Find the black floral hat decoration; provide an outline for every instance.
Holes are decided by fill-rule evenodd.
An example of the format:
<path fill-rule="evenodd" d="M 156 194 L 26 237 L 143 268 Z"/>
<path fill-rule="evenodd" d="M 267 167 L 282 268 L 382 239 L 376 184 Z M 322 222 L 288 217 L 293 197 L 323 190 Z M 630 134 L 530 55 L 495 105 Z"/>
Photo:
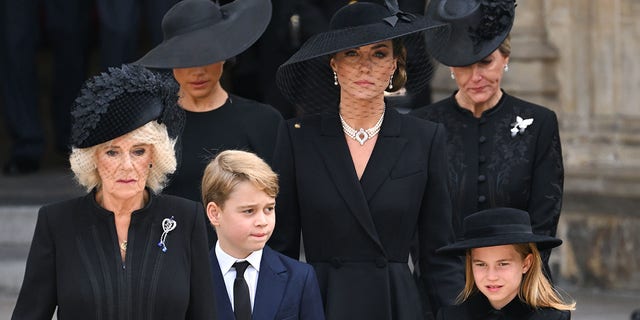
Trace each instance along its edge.
<path fill-rule="evenodd" d="M 454 243 L 436 250 L 437 253 L 455 255 L 465 255 L 468 249 L 512 244 L 531 243 L 536 243 L 539 250 L 549 249 L 558 246 L 562 244 L 562 240 L 550 236 L 534 234 L 530 223 L 530 217 L 528 212 L 519 209 L 511 208 L 493 208 L 474 213 L 466 217 L 463 221 L 463 234 L 462 238 Z"/>
<path fill-rule="evenodd" d="M 329 55 L 345 50 L 401 37 L 407 49 L 407 82 L 405 86 L 416 93 L 425 88 L 432 75 L 433 68 L 429 68 L 429 57 L 425 46 L 432 45 L 437 48 L 437 39 L 444 37 L 438 35 L 446 33 L 447 24 L 431 21 L 422 16 L 404 12 L 399 9 L 397 1 L 385 0 L 383 5 L 370 2 L 357 2 L 344 6 L 332 16 L 329 30 L 315 35 L 306 41 L 277 71 L 276 82 L 281 92 L 303 113 L 313 113 L 325 111 L 331 106 L 337 107 L 339 88 L 333 85 L 333 74 L 329 64 Z M 425 44 L 423 33 L 432 33 L 432 44 Z"/>
<path fill-rule="evenodd" d="M 426 16 L 437 21 L 449 24 L 450 30 L 449 38 L 444 45 L 436 50 L 430 50 L 430 54 L 437 60 L 444 65 L 456 67 L 471 65 L 485 58 L 498 48 L 507 37 L 513 25 L 515 14 L 515 0 L 431 0 L 427 8 Z M 429 42 L 429 34 L 427 34 L 427 42 Z"/>
<path fill-rule="evenodd" d="M 266 28 L 271 18 L 272 8 L 270 0 L 236 0 L 222 6 L 210 0 L 182 0 L 169 9 L 162 19 L 163 41 L 135 63 L 150 68 L 184 68 L 202 66 L 229 59 L 243 52 L 259 39 Z"/>
<path fill-rule="evenodd" d="M 154 120 L 166 124 L 170 137 L 175 138 L 181 133 L 184 122 L 184 112 L 177 105 L 177 84 L 173 81 L 167 81 L 168 75 L 154 72 L 139 66 L 123 65 L 119 68 L 109 68 L 108 71 L 90 79 L 84 85 L 75 101 L 71 114 L 73 118 L 71 137 L 72 146 L 78 148 L 86 148 L 106 142 L 130 132 Z"/>

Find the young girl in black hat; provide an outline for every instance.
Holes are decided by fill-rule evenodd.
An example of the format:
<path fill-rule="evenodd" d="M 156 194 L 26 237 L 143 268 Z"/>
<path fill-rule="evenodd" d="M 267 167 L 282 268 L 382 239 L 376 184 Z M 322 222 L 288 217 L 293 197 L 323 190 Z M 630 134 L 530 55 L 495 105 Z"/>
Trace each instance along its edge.
<path fill-rule="evenodd" d="M 575 302 L 567 303 L 559 295 L 542 272 L 542 261 L 539 250 L 548 249 L 559 246 L 563 241 L 553 237 L 533 234 L 527 212 L 518 209 L 506 208 L 495 208 L 478 212 L 465 218 L 463 228 L 463 239 L 451 245 L 438 249 L 437 253 L 466 256 L 466 284 L 458 299 L 459 305 L 444 307 L 438 314 L 437 320 L 453 319 L 458 320 L 512 319 L 545 320 L 563 320 L 570 319 L 570 310 L 575 310 Z"/>
<path fill-rule="evenodd" d="M 280 68 L 276 77 L 281 90 L 305 115 L 281 126 L 273 162 L 281 182 L 277 211 L 278 220 L 270 246 L 296 259 L 300 254 L 300 236 L 302 232 L 306 261 L 316 269 L 327 319 L 430 319 L 440 306 L 452 303 L 462 286 L 462 267 L 458 258 L 435 255 L 435 249 L 453 241 L 444 149 L 445 134 L 442 126 L 398 113 L 385 98 L 385 92 L 396 91 L 409 84 L 421 87 L 428 78 L 424 46 L 404 46 L 402 42 L 423 40 L 421 31 L 440 32 L 421 17 L 400 12 L 393 1 L 387 1 L 387 7 L 372 3 L 359 2 L 343 7 L 332 17 L 331 30 L 313 37 Z M 411 248 L 417 236 L 420 254 L 411 258 L 418 262 L 413 274 L 408 264 Z M 422 295 L 413 275 L 418 275 L 426 294 Z M 407 65 L 407 61 L 417 61 L 415 65 Z"/>

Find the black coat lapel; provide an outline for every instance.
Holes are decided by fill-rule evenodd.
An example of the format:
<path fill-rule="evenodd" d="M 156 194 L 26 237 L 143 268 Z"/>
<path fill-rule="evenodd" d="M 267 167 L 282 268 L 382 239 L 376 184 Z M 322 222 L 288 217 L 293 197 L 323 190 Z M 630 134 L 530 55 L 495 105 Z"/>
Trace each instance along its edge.
<path fill-rule="evenodd" d="M 388 179 L 390 173 L 400 156 L 407 142 L 407 138 L 400 136 L 402 118 L 395 109 L 388 108 L 385 114 L 385 118 L 374 149 L 363 174 L 361 181 L 362 188 L 366 197 L 367 201 L 371 200 L 383 182 Z"/>
<path fill-rule="evenodd" d="M 356 174 L 352 159 L 342 130 L 339 124 L 338 114 L 327 114 L 322 116 L 321 127 L 321 136 L 317 137 L 314 142 L 320 153 L 326 166 L 328 172 L 349 209 L 369 235 L 380 248 L 384 252 L 374 225 L 365 195 Z"/>

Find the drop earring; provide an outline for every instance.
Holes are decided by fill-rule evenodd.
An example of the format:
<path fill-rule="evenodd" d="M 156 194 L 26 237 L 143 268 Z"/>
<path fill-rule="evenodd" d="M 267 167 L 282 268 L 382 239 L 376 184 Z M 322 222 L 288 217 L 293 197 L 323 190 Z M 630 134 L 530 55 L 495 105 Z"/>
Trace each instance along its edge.
<path fill-rule="evenodd" d="M 393 89 L 393 73 L 390 77 L 390 79 L 388 89 Z"/>
<path fill-rule="evenodd" d="M 455 76 L 452 70 L 450 73 L 450 75 L 451 79 L 455 80 Z"/>
<path fill-rule="evenodd" d="M 333 72 L 334 80 L 334 85 L 337 86 L 338 86 L 338 79 L 337 74 L 334 70 Z"/>
<path fill-rule="evenodd" d="M 504 67 L 504 72 L 508 72 L 509 71 L 509 67 L 508 64 L 505 64 Z"/>

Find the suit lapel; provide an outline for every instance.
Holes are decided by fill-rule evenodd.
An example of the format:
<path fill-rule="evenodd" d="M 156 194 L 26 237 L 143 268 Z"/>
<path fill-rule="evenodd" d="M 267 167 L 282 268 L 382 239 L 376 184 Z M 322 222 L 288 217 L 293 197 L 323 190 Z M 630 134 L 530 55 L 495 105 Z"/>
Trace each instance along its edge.
<path fill-rule="evenodd" d="M 358 180 L 349 150 L 339 123 L 338 114 L 323 114 L 321 124 L 321 136 L 317 137 L 315 143 L 327 168 L 329 174 L 349 209 L 371 238 L 384 253 L 384 249 L 379 240 L 372 218 L 366 198 L 359 180 Z"/>
<path fill-rule="evenodd" d="M 235 314 L 234 316 L 233 310 L 225 284 L 221 270 L 215 252 L 215 247 L 210 250 L 210 256 L 211 272 L 212 276 L 215 295 L 217 313 L 219 319 L 235 319 Z"/>
<path fill-rule="evenodd" d="M 252 318 L 255 320 L 262 319 L 275 319 L 278 311 L 281 305 L 289 275 L 286 268 L 269 247 L 264 247 L 261 262 L 256 291 Z"/>
<path fill-rule="evenodd" d="M 407 142 L 407 138 L 399 136 L 401 129 L 401 117 L 395 109 L 388 108 L 386 112 L 384 121 L 370 159 L 366 167 L 361 180 L 362 188 L 368 202 L 371 200 L 380 186 L 390 175 L 391 171 L 399 158 L 404 147 Z"/>

